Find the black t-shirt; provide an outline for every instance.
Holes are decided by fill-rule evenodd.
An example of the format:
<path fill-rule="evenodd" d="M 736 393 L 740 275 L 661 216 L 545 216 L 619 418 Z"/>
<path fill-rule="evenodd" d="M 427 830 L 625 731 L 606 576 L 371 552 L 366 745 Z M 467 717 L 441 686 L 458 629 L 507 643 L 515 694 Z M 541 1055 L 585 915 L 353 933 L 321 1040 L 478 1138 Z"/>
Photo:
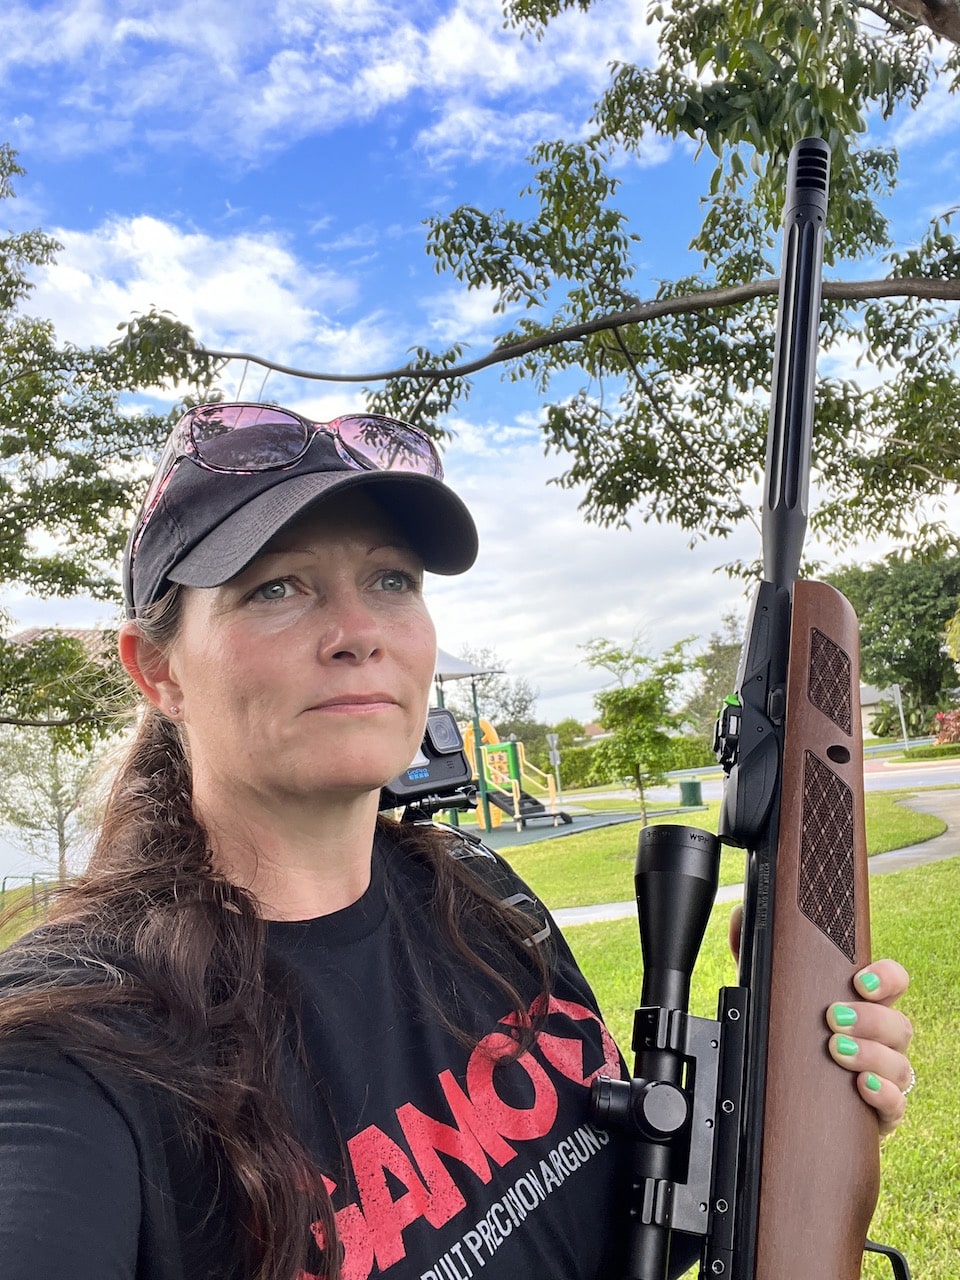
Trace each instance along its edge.
<path fill-rule="evenodd" d="M 623 1174 L 621 1146 L 589 1121 L 590 1084 L 597 1074 L 619 1075 L 624 1068 L 587 984 L 547 916 L 534 944 L 555 949 L 556 975 L 545 1023 L 534 1047 L 513 1061 L 496 1063 L 512 1015 L 496 985 L 465 965 L 456 965 L 437 941 L 429 913 L 430 873 L 407 858 L 400 873 L 398 851 L 388 842 L 377 842 L 370 888 L 357 903 L 328 917 L 269 925 L 270 963 L 286 972 L 302 1032 L 305 1062 L 290 1054 L 285 1088 L 297 1131 L 327 1179 L 344 1253 L 344 1280 L 383 1276 L 391 1280 L 599 1280 L 610 1271 Z M 162 1096 L 51 1051 L 7 1044 L 0 1051 L 0 1255 L 4 1280 L 31 1280 L 53 1274 L 86 1280 L 224 1280 L 230 1228 L 211 1171 L 190 1154 Z M 500 861 L 472 859 L 478 874 L 505 896 L 529 894 Z M 438 1006 L 470 1037 L 466 1045 L 443 1025 Z M 532 969 L 521 987 L 532 1005 L 539 988 Z"/>

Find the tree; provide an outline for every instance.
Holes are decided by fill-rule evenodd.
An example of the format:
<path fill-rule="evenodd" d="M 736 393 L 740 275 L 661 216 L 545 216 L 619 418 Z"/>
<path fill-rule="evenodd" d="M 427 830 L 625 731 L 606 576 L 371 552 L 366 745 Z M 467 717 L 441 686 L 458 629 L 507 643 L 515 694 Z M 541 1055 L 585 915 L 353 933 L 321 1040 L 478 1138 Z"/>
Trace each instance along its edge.
<path fill-rule="evenodd" d="M 960 664 L 960 602 L 958 602 L 957 609 L 948 622 L 945 634 L 945 643 L 947 651 L 955 664 Z"/>
<path fill-rule="evenodd" d="M 60 884 L 65 882 L 71 870 L 77 870 L 78 853 L 89 825 L 85 820 L 84 805 L 90 800 L 98 769 L 104 759 L 105 745 L 102 740 L 93 750 L 69 744 L 49 729 L 4 726 L 0 732 L 0 823 L 12 841 L 30 856 L 31 861 L 55 866 Z"/>
<path fill-rule="evenodd" d="M 634 236 L 615 203 L 618 186 L 611 164 L 622 151 L 639 154 L 650 137 L 690 137 L 718 157 L 705 197 L 705 217 L 693 246 L 719 290 L 742 288 L 775 272 L 772 232 L 782 206 L 785 152 L 803 134 L 822 134 L 834 150 L 828 253 L 830 263 L 888 254 L 891 277 L 956 275 L 960 250 L 943 223 L 935 223 L 919 248 L 894 253 L 879 202 L 896 180 L 896 156 L 866 139 L 868 117 L 920 99 L 938 74 L 951 84 L 960 67 L 957 48 L 937 62 L 926 32 L 881 3 L 865 27 L 865 10 L 847 0 L 798 5 L 777 0 L 719 5 L 685 0 L 651 9 L 659 28 L 659 61 L 652 69 L 619 65 L 595 109 L 593 134 L 584 142 L 549 142 L 534 148 L 527 220 L 465 206 L 431 222 L 428 252 L 471 288 L 491 288 L 501 311 L 520 304 L 530 315 L 505 340 L 517 340 L 633 309 Z M 722 536 L 751 513 L 745 496 L 762 458 L 772 350 L 772 300 L 753 296 L 735 313 L 702 295 L 707 282 L 694 277 L 662 284 L 656 300 L 683 299 L 681 311 L 630 323 L 526 355 L 514 365 L 545 390 L 572 366 L 586 374 L 580 391 L 547 409 L 547 443 L 574 459 L 562 482 L 587 485 L 586 510 L 601 522 L 620 521 L 634 508 L 702 535 Z M 960 383 L 952 367 L 960 342 L 957 313 L 915 296 L 906 301 L 827 306 L 823 333 L 827 347 L 854 340 L 873 371 L 888 366 L 894 374 L 871 391 L 834 378 L 821 387 L 814 473 L 826 497 L 814 518 L 819 532 L 838 541 L 883 527 L 905 537 L 918 503 L 955 477 Z M 539 32 L 566 4 L 561 0 L 514 0 L 507 10 L 517 24 Z M 929 540 L 945 533 L 929 526 Z"/>
<path fill-rule="evenodd" d="M 861 659 L 864 678 L 881 687 L 894 683 L 900 684 L 906 698 L 914 705 L 931 711 L 957 685 L 957 668 L 945 649 L 945 630 L 960 597 L 960 556 L 947 556 L 928 561 L 890 553 L 881 563 L 861 567 L 847 566 L 830 575 L 827 580 L 845 594 L 858 613 L 861 631 Z"/>
<path fill-rule="evenodd" d="M 560 754 L 560 780 L 563 787 L 585 785 L 589 771 L 590 751 L 584 744 L 584 726 L 573 717 L 568 717 L 553 725 L 543 725 L 540 733 L 536 735 L 528 731 L 523 738 L 528 759 L 546 773 L 555 774 L 556 770 L 550 758 L 551 747 L 546 735 L 551 734 L 556 735 L 556 748 Z"/>
<path fill-rule="evenodd" d="M 595 779 L 603 780 L 615 777 L 627 779 L 637 791 L 643 823 L 647 821 L 645 788 L 662 782 L 673 761 L 673 739 L 669 731 L 680 727 L 683 717 L 672 709 L 682 674 L 690 668 L 686 653 L 687 640 L 679 642 L 655 660 L 642 652 L 640 640 L 635 636 L 630 645 L 623 647 L 604 639 L 596 639 L 585 645 L 587 666 L 609 672 L 617 684 L 594 695 L 601 726 L 612 735 L 593 746 Z"/>
<path fill-rule="evenodd" d="M 120 664 L 114 631 L 36 629 L 11 636 L 0 644 L 0 725 L 47 730 L 58 747 L 91 748 L 94 738 L 111 734 L 130 709 L 130 684 Z"/>
<path fill-rule="evenodd" d="M 130 715 L 130 685 L 119 663 L 114 632 L 49 629 L 19 633 L 0 648 L 0 706 L 18 705 L 20 717 L 0 716 L 0 824 L 32 860 L 54 864 L 61 884 L 66 880 L 72 859 L 89 826 L 83 811 L 108 745 L 113 742 Z"/>
<path fill-rule="evenodd" d="M 543 772 L 553 774 L 554 768 L 550 760 L 550 746 L 547 735 L 552 733 L 558 736 L 557 746 L 561 753 L 562 764 L 572 752 L 583 751 L 583 747 L 574 745 L 583 738 L 583 726 L 573 718 L 568 718 L 553 726 L 533 720 L 497 725 L 501 738 L 515 737 L 523 743 L 526 759 Z M 567 772 L 564 768 L 561 776 L 567 778 Z"/>
<path fill-rule="evenodd" d="M 553 726 L 552 730 L 557 736 L 557 748 L 562 751 L 578 745 L 582 745 L 584 737 L 584 725 L 573 717 L 567 717 Z"/>
<path fill-rule="evenodd" d="M 469 377 L 493 364 L 505 364 L 509 380 L 528 379 L 543 398 L 558 389 L 544 416 L 545 443 L 570 462 L 559 482 L 584 486 L 586 516 L 605 524 L 640 518 L 676 523 L 697 538 L 721 538 L 754 514 L 753 492 L 763 456 L 772 357 L 776 228 L 782 208 L 787 150 L 799 137 L 825 136 L 834 154 L 822 341 L 827 350 L 856 353 L 863 376 L 829 377 L 820 382 L 813 478 L 824 498 L 812 518 L 818 534 L 838 548 L 877 532 L 930 549 L 952 544 L 955 535 L 926 503 L 956 489 L 960 472 L 960 380 L 955 369 L 960 346 L 960 245 L 949 230 L 949 214 L 932 222 L 918 245 L 894 246 L 882 204 L 897 183 L 898 155 L 875 141 L 873 122 L 916 106 L 931 92 L 956 92 L 960 78 L 959 0 L 816 0 L 734 0 L 726 4 L 679 0 L 648 9 L 658 37 L 658 58 L 651 68 L 616 64 L 584 138 L 545 140 L 530 152 L 531 177 L 509 209 L 463 206 L 429 221 L 427 248 L 439 272 L 448 272 L 469 289 L 492 291 L 495 313 L 523 313 L 488 354 L 464 361 L 459 345 L 435 354 L 421 348 L 402 370 L 336 373 L 365 383 L 387 380 L 370 398 L 375 408 L 432 423 L 470 389 Z M 690 275 L 663 282 L 646 301 L 636 294 L 638 234 L 617 204 L 628 164 L 659 139 L 688 139 L 717 160 L 702 193 L 703 221 L 690 246 L 698 260 Z M 604 13 L 600 0 L 504 0 L 508 22 L 537 37 L 567 7 Z M 864 280 L 864 266 L 885 260 L 886 276 Z M 932 30 L 954 43 L 937 45 Z"/>
<path fill-rule="evenodd" d="M 453 682 L 444 691 L 445 704 L 461 722 L 471 720 L 474 712 L 471 686 L 475 683 L 480 716 L 491 722 L 504 738 L 515 732 L 521 739 L 523 727 L 536 723 L 533 719 L 538 691 L 523 677 L 511 677 L 506 674 L 505 663 L 492 648 L 464 646 L 458 656 L 479 670 L 486 673 L 473 679 Z"/>
<path fill-rule="evenodd" d="M 722 616 L 723 631 L 710 635 L 705 652 L 695 659 L 696 682 L 693 690 L 683 708 L 683 717 L 696 734 L 712 740 L 717 716 L 725 698 L 735 690 L 740 655 L 743 643 L 743 621 L 731 611 Z"/>
<path fill-rule="evenodd" d="M 960 345 L 960 247 L 945 215 L 914 245 L 898 248 L 891 240 L 883 203 L 897 181 L 897 153 L 875 141 L 872 123 L 960 85 L 959 0 L 749 0 L 677 0 L 649 8 L 659 44 L 655 66 L 616 65 L 583 137 L 545 140 L 530 152 L 531 176 L 511 209 L 464 206 L 430 222 L 426 247 L 436 266 L 470 289 L 492 289 L 496 313 L 522 312 L 489 354 L 464 361 L 462 343 L 436 353 L 420 347 L 401 370 L 297 374 L 383 386 L 369 393 L 370 406 L 422 422 L 442 435 L 444 415 L 469 393 L 472 374 L 501 363 L 512 380 L 528 379 L 545 400 L 545 444 L 569 461 L 560 483 L 585 486 L 586 517 L 609 524 L 639 518 L 677 523 L 695 538 L 721 538 L 754 514 L 753 490 L 763 455 L 776 285 L 775 247 L 788 147 L 805 133 L 825 136 L 834 152 L 823 341 L 826 349 L 858 354 L 863 377 L 825 377 L 820 386 L 813 477 L 824 497 L 812 519 L 819 534 L 838 547 L 879 532 L 927 549 L 949 546 L 955 538 L 926 503 L 958 489 L 960 384 L 956 369 Z M 111 347 L 83 350 L 58 344 L 49 323 L 22 315 L 30 268 L 49 262 L 57 246 L 38 231 L 0 240 L 0 581 L 25 581 L 39 591 L 115 593 L 109 562 L 142 484 L 136 475 L 167 429 L 163 417 L 128 413 L 122 396 L 140 387 L 178 386 L 210 392 L 225 353 L 204 348 L 187 329 L 158 311 L 138 318 Z M 639 227 L 630 227 L 617 201 L 631 160 L 657 139 L 686 139 L 717 160 L 706 182 L 691 271 L 642 299 L 637 290 Z M 536 37 L 563 10 L 574 5 L 603 19 L 602 0 L 504 0 L 508 21 Z M 8 147 L 0 150 L 0 197 L 9 197 L 18 168 Z M 36 535 L 51 531 L 65 551 L 38 553 Z M 882 259 L 886 275 L 864 280 L 865 268 Z"/>
<path fill-rule="evenodd" d="M 0 584 L 20 583 L 39 595 L 63 597 L 82 592 L 104 600 L 119 599 L 116 565 L 135 506 L 143 495 L 148 472 L 170 427 L 170 415 L 138 411 L 129 396 L 138 390 L 179 387 L 189 395 L 211 393 L 219 363 L 199 350 L 186 328 L 160 312 L 131 321 L 111 346 L 83 348 L 59 342 L 50 322 L 27 315 L 31 271 L 52 262 L 60 246 L 50 237 L 35 229 L 0 237 Z M 101 718 L 99 674 L 91 685 L 68 642 L 57 647 L 51 640 L 27 649 L 0 639 L 0 719 L 8 723 L 29 723 L 46 718 L 41 707 L 54 705 L 56 719 L 94 732 Z M 23 172 L 9 146 L 0 144 L 0 200 L 14 198 L 14 179 Z M 61 679 L 57 662 L 67 658 L 71 678 Z"/>

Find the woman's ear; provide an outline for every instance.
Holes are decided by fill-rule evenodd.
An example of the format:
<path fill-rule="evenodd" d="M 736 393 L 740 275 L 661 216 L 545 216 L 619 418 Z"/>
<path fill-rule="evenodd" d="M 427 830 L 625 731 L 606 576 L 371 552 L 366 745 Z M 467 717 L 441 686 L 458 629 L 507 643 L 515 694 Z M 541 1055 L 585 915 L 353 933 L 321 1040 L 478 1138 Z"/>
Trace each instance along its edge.
<path fill-rule="evenodd" d="M 118 635 L 118 650 L 122 665 L 149 702 L 168 715 L 173 708 L 182 707 L 182 692 L 173 675 L 168 657 L 154 644 L 145 638 L 136 622 L 128 621 L 121 624 Z"/>

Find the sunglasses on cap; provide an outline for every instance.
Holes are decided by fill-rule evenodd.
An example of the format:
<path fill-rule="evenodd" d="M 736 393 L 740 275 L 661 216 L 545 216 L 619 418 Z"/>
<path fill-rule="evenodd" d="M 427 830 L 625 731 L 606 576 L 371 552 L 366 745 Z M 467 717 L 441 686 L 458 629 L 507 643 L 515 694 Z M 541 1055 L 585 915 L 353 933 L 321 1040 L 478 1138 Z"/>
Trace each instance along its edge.
<path fill-rule="evenodd" d="M 441 459 L 431 438 L 418 427 L 383 415 L 371 414 L 344 415 L 326 423 L 315 422 L 290 410 L 264 404 L 237 402 L 200 405 L 187 411 L 173 429 L 145 499 L 131 549 L 131 559 L 135 556 L 144 532 L 179 462 L 185 458 L 211 472 L 247 474 L 291 468 L 304 458 L 317 432 L 332 437 L 338 454 L 348 466 L 361 470 L 405 471 L 443 479 Z"/>

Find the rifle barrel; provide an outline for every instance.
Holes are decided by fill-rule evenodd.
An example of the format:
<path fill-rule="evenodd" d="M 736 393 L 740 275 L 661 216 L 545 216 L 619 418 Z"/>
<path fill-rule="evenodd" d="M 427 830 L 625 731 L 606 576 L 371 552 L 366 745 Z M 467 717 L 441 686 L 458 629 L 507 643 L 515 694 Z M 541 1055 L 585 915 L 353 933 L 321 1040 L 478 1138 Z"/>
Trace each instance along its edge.
<path fill-rule="evenodd" d="M 778 586 L 789 586 L 797 578 L 807 522 L 809 477 L 824 240 L 829 178 L 830 149 L 820 138 L 807 138 L 795 145 L 789 160 L 779 301 L 780 318 L 775 351 L 762 518 L 764 578 Z"/>

